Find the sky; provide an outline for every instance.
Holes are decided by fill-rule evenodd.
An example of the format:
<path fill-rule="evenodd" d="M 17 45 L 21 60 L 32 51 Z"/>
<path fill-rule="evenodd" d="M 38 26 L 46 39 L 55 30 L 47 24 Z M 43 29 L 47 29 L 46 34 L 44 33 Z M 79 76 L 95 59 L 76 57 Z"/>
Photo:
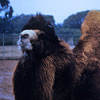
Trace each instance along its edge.
<path fill-rule="evenodd" d="M 24 14 L 32 14 L 41 13 L 45 15 L 53 15 L 56 22 L 57 23 L 63 23 L 64 20 L 69 16 L 73 14 L 76 14 L 78 12 L 88 10 L 100 10 L 100 0 L 9 0 L 14 10 L 14 15 L 19 15 L 23 13 Z"/>

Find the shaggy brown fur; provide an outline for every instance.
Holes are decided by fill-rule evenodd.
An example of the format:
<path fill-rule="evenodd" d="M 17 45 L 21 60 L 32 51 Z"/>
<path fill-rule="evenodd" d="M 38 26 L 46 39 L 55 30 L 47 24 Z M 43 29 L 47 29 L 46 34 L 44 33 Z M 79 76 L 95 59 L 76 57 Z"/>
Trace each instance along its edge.
<path fill-rule="evenodd" d="M 88 29 L 88 34 L 82 35 L 82 36 L 73 51 L 75 55 L 76 62 L 75 77 L 75 88 L 74 92 L 75 100 L 100 100 L 100 34 L 98 34 L 99 32 L 100 24 L 99 26 L 100 21 L 96 15 L 97 12 L 97 16 L 99 12 L 93 11 L 91 12 L 89 12 L 85 19 L 85 24 L 83 25 L 86 25 L 86 22 L 89 26 L 88 27 L 89 31 Z M 89 15 L 90 17 L 90 22 L 89 19 Z M 87 23 L 91 23 L 90 25 Z M 97 22 L 98 19 L 99 22 Z M 82 28 L 84 28 L 83 26 Z M 95 19 L 92 19 L 93 18 Z M 95 27 L 96 26 L 98 27 Z"/>
<path fill-rule="evenodd" d="M 39 34 L 38 39 L 39 40 L 34 41 L 33 47 L 32 51 L 27 51 L 27 54 L 29 55 L 25 56 L 23 55 L 20 59 L 18 65 L 17 65 L 15 70 L 14 73 L 13 81 L 14 89 L 15 100 L 71 100 L 71 96 L 73 84 L 74 69 L 73 54 L 68 45 L 63 41 L 58 39 L 56 35 L 55 34 L 53 26 L 48 22 L 40 15 L 38 15 L 36 16 L 31 18 L 31 20 L 24 26 L 23 30 L 30 29 L 37 29 L 45 32 L 43 33 L 45 34 Z"/>
<path fill-rule="evenodd" d="M 90 32 L 88 33 L 97 33 L 95 34 L 100 33 L 100 11 L 90 11 L 85 18 L 85 19 L 82 25 L 82 34 Z"/>

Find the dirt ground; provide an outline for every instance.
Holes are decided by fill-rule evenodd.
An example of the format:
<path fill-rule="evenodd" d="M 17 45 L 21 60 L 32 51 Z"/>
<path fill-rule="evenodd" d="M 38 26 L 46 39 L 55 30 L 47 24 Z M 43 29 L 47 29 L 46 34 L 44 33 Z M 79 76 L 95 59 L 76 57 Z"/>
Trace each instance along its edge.
<path fill-rule="evenodd" d="M 5 47 L 1 46 L 0 47 L 0 59 L 4 59 L 2 58 L 7 59 L 18 59 L 22 54 L 22 53 L 18 46 L 3 46 Z"/>
<path fill-rule="evenodd" d="M 14 68 L 16 65 L 18 61 L 19 60 L 0 60 L 0 100 L 14 100 L 13 90 L 12 85 L 12 77 Z"/>

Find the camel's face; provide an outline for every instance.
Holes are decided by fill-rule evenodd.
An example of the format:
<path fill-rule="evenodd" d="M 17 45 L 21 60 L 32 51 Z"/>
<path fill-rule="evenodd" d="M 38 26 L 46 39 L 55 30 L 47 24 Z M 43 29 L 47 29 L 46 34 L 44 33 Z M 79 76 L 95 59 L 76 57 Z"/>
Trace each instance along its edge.
<path fill-rule="evenodd" d="M 26 50 L 32 50 L 32 41 L 39 39 L 38 38 L 38 34 L 36 34 L 40 31 L 38 30 L 25 30 L 21 32 L 19 37 L 18 44 L 21 48 L 21 49 L 25 51 Z"/>

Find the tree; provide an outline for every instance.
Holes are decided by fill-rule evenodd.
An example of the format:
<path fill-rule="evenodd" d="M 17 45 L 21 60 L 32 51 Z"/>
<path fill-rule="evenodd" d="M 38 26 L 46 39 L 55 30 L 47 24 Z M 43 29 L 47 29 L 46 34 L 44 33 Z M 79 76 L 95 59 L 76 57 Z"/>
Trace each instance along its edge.
<path fill-rule="evenodd" d="M 9 10 L 10 11 L 5 12 L 5 18 L 11 18 L 13 13 L 13 9 L 10 5 Z"/>
<path fill-rule="evenodd" d="M 13 24 L 14 29 L 13 27 L 13 33 L 21 33 L 19 32 L 23 29 L 22 28 L 28 21 L 32 16 L 33 15 L 27 15 L 21 14 L 21 15 L 14 17 L 10 22 L 12 26 Z"/>
<path fill-rule="evenodd" d="M 8 8 L 9 6 L 9 1 L 7 0 L 0 0 L 0 12 Z"/>
<path fill-rule="evenodd" d="M 63 26 L 67 28 L 80 28 L 83 21 L 88 12 L 89 11 L 85 11 L 83 12 L 79 12 L 76 14 L 74 14 L 70 16 L 66 19 L 64 21 Z"/>
<path fill-rule="evenodd" d="M 13 14 L 13 10 L 12 6 L 8 5 L 10 4 L 9 0 L 0 0 L 0 12 L 5 11 L 5 17 L 6 19 L 11 18 Z M 7 11 L 4 10 L 8 9 L 7 10 Z"/>
<path fill-rule="evenodd" d="M 5 13 L 5 16 L 2 15 L 2 18 L 0 15 L 0 33 L 8 33 L 13 31 L 12 28 L 13 30 L 13 26 L 11 22 L 10 24 L 10 19 L 8 18 L 11 18 L 13 13 L 13 9 L 12 6 L 8 5 L 10 4 L 9 0 L 0 0 L 0 13 L 3 12 Z"/>
<path fill-rule="evenodd" d="M 53 16 L 51 15 L 44 15 L 44 18 L 48 21 L 53 25 L 55 25 L 55 21 Z"/>

